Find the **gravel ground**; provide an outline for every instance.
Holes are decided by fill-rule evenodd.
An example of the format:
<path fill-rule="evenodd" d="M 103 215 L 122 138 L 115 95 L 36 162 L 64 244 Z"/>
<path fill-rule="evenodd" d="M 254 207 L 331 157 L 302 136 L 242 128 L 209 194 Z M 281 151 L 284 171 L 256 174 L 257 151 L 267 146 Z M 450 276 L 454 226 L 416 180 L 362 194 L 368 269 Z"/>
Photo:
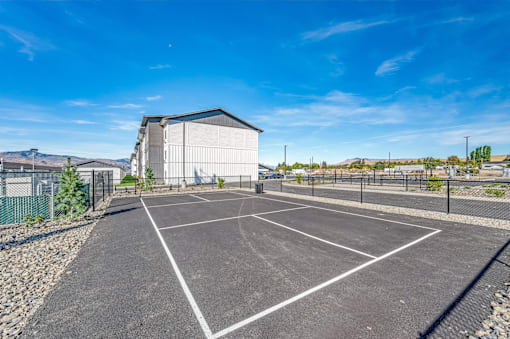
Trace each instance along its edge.
<path fill-rule="evenodd" d="M 29 318 L 43 302 L 45 297 L 58 282 L 66 267 L 76 256 L 80 249 L 87 239 L 91 231 L 104 212 L 105 208 L 109 203 L 108 199 L 104 205 L 104 207 L 95 212 L 91 212 L 75 222 L 49 221 L 39 225 L 29 226 L 23 224 L 0 228 L 0 261 L 1 265 L 0 288 L 0 334 L 2 338 L 15 338 L 20 335 Z"/>
<path fill-rule="evenodd" d="M 492 313 L 489 317 L 482 322 L 481 327 L 475 334 L 475 336 L 469 336 L 470 339 L 476 338 L 489 339 L 496 338 L 494 339 L 506 338 L 510 338 L 510 281 L 505 283 L 506 290 L 498 290 L 494 295 L 494 299 L 491 303 Z"/>

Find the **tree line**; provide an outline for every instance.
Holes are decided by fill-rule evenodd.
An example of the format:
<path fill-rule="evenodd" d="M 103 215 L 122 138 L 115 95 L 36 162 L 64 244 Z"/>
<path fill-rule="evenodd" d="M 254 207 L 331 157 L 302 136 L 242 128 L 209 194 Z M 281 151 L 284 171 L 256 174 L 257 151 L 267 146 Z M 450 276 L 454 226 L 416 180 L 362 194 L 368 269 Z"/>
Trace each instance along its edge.
<path fill-rule="evenodd" d="M 364 159 L 360 159 L 348 164 L 338 165 L 328 164 L 324 161 L 313 164 L 296 162 L 294 164 L 285 166 L 284 162 L 278 164 L 276 169 L 290 171 L 293 169 L 304 169 L 308 170 L 311 166 L 312 169 L 362 169 L 372 169 L 383 170 L 388 167 L 388 161 L 377 161 L 376 163 L 370 164 L 366 163 Z M 438 158 L 428 157 L 421 159 L 401 161 L 390 161 L 390 167 L 393 168 L 396 166 L 409 165 L 424 165 L 428 169 L 434 168 L 437 166 L 444 166 L 453 165 L 464 166 L 465 162 L 461 161 L 459 157 L 455 155 L 451 155 L 445 161 Z M 491 155 L 491 146 L 486 145 L 475 148 L 470 154 L 469 162 L 473 166 L 480 166 L 482 161 L 485 162 L 490 161 Z"/>

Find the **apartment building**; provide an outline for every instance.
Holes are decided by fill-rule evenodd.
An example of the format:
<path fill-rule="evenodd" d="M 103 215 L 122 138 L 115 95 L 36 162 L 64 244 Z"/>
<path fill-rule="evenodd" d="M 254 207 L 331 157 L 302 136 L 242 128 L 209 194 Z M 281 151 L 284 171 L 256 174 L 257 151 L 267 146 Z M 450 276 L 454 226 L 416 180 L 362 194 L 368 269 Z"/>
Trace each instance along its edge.
<path fill-rule="evenodd" d="M 198 184 L 218 177 L 227 178 L 236 176 L 238 181 L 240 176 L 250 176 L 252 180 L 256 180 L 258 171 L 258 136 L 263 130 L 251 124 L 221 108 L 215 108 L 207 110 L 175 115 L 148 115 L 143 117 L 131 162 L 135 168 L 135 174 L 144 178 L 146 169 L 150 166 L 157 181 L 174 184 L 185 182 L 191 184 Z"/>

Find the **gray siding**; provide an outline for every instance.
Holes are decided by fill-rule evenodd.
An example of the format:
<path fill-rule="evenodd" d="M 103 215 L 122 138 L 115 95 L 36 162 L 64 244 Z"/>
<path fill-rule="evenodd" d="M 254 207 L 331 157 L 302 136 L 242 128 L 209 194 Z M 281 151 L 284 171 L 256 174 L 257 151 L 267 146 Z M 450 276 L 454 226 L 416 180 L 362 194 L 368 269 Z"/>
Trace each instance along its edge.
<path fill-rule="evenodd" d="M 160 124 L 160 119 L 154 119 L 153 122 L 151 118 L 147 124 L 149 132 L 148 149 L 149 158 L 148 161 L 148 167 L 151 167 L 155 178 L 164 178 L 164 168 L 163 149 L 164 145 L 163 134 L 163 129 Z"/>
<path fill-rule="evenodd" d="M 221 126 L 241 128 L 246 129 L 250 129 L 250 127 L 238 120 L 231 117 L 227 115 L 221 111 L 217 110 L 218 111 L 206 112 L 192 115 L 178 118 L 175 120 L 186 121 L 192 121 L 195 123 L 202 123 L 212 125 L 217 125 Z"/>

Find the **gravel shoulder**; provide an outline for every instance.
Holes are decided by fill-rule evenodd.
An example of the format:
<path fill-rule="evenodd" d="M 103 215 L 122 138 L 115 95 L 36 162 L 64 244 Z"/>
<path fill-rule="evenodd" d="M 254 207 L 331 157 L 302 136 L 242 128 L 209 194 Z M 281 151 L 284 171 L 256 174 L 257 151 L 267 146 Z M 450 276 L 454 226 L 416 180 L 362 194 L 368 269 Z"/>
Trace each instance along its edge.
<path fill-rule="evenodd" d="M 88 214 L 80 220 L 72 222 L 54 221 L 47 221 L 41 225 L 28 226 L 23 224 L 7 227 L 1 227 L 0 232 L 0 260 L 1 266 L 0 289 L 0 337 L 5 338 L 14 338 L 20 336 L 28 320 L 43 303 L 45 298 L 58 282 L 64 273 L 67 267 L 77 255 L 92 230 L 104 212 L 105 208 Z M 107 206 L 108 201 L 102 206 Z"/>

